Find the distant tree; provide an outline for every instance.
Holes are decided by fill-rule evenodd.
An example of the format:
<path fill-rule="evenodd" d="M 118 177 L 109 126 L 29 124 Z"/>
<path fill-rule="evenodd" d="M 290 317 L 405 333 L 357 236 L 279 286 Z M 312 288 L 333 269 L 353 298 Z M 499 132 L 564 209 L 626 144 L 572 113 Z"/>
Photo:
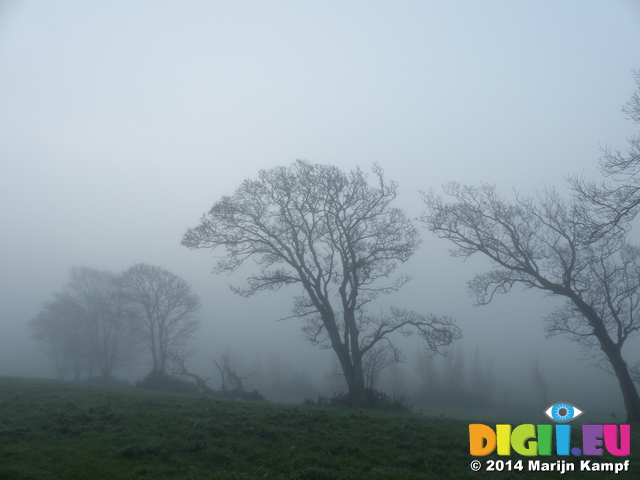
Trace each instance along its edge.
<path fill-rule="evenodd" d="M 244 391 L 244 385 L 243 381 L 257 373 L 257 371 L 254 371 L 247 375 L 243 376 L 238 375 L 235 368 L 231 366 L 230 354 L 223 354 L 221 357 L 221 362 L 222 366 L 212 357 L 213 362 L 220 374 L 221 378 L 221 388 L 223 392 L 227 392 L 231 391 L 242 392 Z"/>
<path fill-rule="evenodd" d="M 495 268 L 474 278 L 469 284 L 470 292 L 475 295 L 479 305 L 488 304 L 496 293 L 506 293 L 516 284 L 566 298 L 567 302 L 546 318 L 547 337 L 562 334 L 579 343 L 587 354 L 600 366 L 615 374 L 621 389 L 629 421 L 640 422 L 640 401 L 622 352 L 626 340 L 640 329 L 640 249 L 624 244 L 624 236 L 612 232 L 594 237 L 587 225 L 595 223 L 594 219 L 598 214 L 579 202 L 562 200 L 555 191 L 546 191 L 536 200 L 517 196 L 515 202 L 509 203 L 498 196 L 493 186 L 471 187 L 453 183 L 445 186 L 445 193 L 454 198 L 454 203 L 447 203 L 432 193 L 422 195 L 429 211 L 422 219 L 433 233 L 454 243 L 458 248 L 450 253 L 454 256 L 466 258 L 480 252 L 494 262 Z"/>
<path fill-rule="evenodd" d="M 495 388 L 495 381 L 493 367 L 493 359 L 490 358 L 483 362 L 480 353 L 479 349 L 476 349 L 473 361 L 471 365 L 471 370 L 469 378 L 469 388 L 478 400 L 477 401 L 478 405 L 482 404 L 487 405 L 491 402 L 491 395 Z"/>
<path fill-rule="evenodd" d="M 388 345 L 376 345 L 375 347 L 367 351 L 363 358 L 363 362 L 365 375 L 365 384 L 366 388 L 373 390 L 381 372 L 386 368 L 395 363 L 401 360 L 399 350 L 390 348 Z"/>
<path fill-rule="evenodd" d="M 464 394 L 467 377 L 465 356 L 464 352 L 461 348 L 457 348 L 449 355 L 444 360 L 444 369 L 443 378 L 446 390 L 452 394 L 452 396 L 459 396 Z"/>
<path fill-rule="evenodd" d="M 119 278 L 120 294 L 123 300 L 123 307 L 128 317 L 134 320 L 139 333 L 143 335 L 153 360 L 153 372 L 166 373 L 169 360 L 186 346 L 201 324 L 197 316 L 200 306 L 198 296 L 192 293 L 190 285 L 180 277 L 159 267 L 138 263 L 127 269 Z"/>
<path fill-rule="evenodd" d="M 547 377 L 543 369 L 540 365 L 539 358 L 536 356 L 532 362 L 530 372 L 531 376 L 531 380 L 534 386 L 538 392 L 540 396 L 541 400 L 541 406 L 545 407 L 549 405 L 548 384 Z"/>
<path fill-rule="evenodd" d="M 206 395 L 214 395 L 217 393 L 206 384 L 211 379 L 209 378 L 204 379 L 198 375 L 188 371 L 185 365 L 185 362 L 190 353 L 196 353 L 194 352 L 172 352 L 170 355 L 172 373 L 173 373 L 179 376 L 188 377 L 194 380 L 197 389 Z"/>
<path fill-rule="evenodd" d="M 420 392 L 422 397 L 434 397 L 433 392 L 439 392 L 443 391 L 443 381 L 437 367 L 434 357 L 425 355 L 420 351 L 416 356 L 416 360 L 414 363 L 416 370 L 421 380 L 422 385 L 419 386 L 422 392 Z M 423 402 L 426 398 L 421 398 L 420 401 Z"/>
<path fill-rule="evenodd" d="M 634 219 L 640 210 L 640 133 L 628 138 L 629 147 L 624 152 L 607 146 L 602 149 L 603 155 L 599 162 L 599 168 L 603 175 L 612 179 L 613 183 L 590 181 L 576 175 L 569 179 L 570 185 L 578 194 L 578 198 L 598 213 L 596 221 L 589 225 L 593 235 L 604 234 L 616 229 L 626 229 L 625 224 Z M 634 124 L 640 124 L 640 71 L 634 71 L 633 75 L 637 88 L 627 103 L 623 106 L 622 110 Z"/>
<path fill-rule="evenodd" d="M 76 267 L 71 269 L 71 278 L 68 289 L 73 301 L 80 306 L 86 317 L 86 325 L 87 343 L 90 349 L 92 361 L 98 369 L 102 377 L 109 377 L 118 368 L 128 365 L 138 353 L 139 337 L 135 333 L 134 326 L 131 320 L 123 313 L 122 299 L 117 278 L 113 273 L 85 267 Z"/>
<path fill-rule="evenodd" d="M 324 348 L 332 348 L 338 357 L 354 406 L 368 405 L 365 385 L 364 362 L 368 353 L 378 345 L 390 344 L 389 335 L 395 333 L 407 336 L 417 332 L 425 339 L 430 349 L 439 350 L 460 336 L 459 330 L 449 317 L 425 316 L 397 308 L 377 315 L 368 315 L 366 307 L 381 295 L 396 292 L 409 278 L 405 276 L 390 279 L 398 264 L 408 260 L 420 243 L 417 230 L 401 210 L 390 206 L 397 194 L 397 184 L 385 181 L 381 168 L 374 167 L 375 187 L 368 183 L 366 174 L 358 169 L 347 174 L 332 166 L 298 161 L 290 167 L 280 167 L 260 172 L 257 180 L 245 180 L 232 196 L 225 196 L 204 216 L 198 226 L 187 231 L 181 243 L 189 248 L 226 249 L 226 256 L 218 262 L 215 272 L 233 272 L 251 257 L 261 268 L 260 274 L 248 276 L 246 287 L 232 288 L 239 295 L 250 296 L 262 290 L 276 290 L 285 285 L 300 284 L 303 293 L 295 298 L 292 316 L 305 320 L 304 332 L 309 341 Z"/>
<path fill-rule="evenodd" d="M 495 382 L 493 370 L 493 362 L 490 358 L 486 360 L 481 357 L 479 349 L 476 349 L 472 362 L 468 362 L 468 358 L 463 349 L 458 346 L 450 351 L 446 357 L 441 357 L 419 355 L 415 363 L 420 379 L 413 397 L 417 403 L 444 406 L 490 406 L 492 399 L 492 394 L 495 389 Z"/>
<path fill-rule="evenodd" d="M 85 317 L 79 306 L 67 295 L 59 293 L 54 295 L 56 300 L 44 304 L 42 309 L 38 316 L 29 322 L 29 327 L 32 332 L 32 338 L 39 342 L 42 346 L 46 355 L 52 360 L 54 369 L 61 380 L 71 373 L 76 381 L 80 380 L 83 374 L 90 370 L 92 362 L 88 343 L 86 342 Z"/>
<path fill-rule="evenodd" d="M 96 367 L 102 377 L 109 377 L 118 368 L 127 365 L 137 353 L 137 341 L 130 321 L 123 313 L 115 275 L 107 271 L 102 271 L 87 267 L 71 267 L 70 272 L 70 279 L 63 293 L 55 294 L 55 300 L 45 305 L 42 312 L 30 323 L 35 338 L 47 344 L 47 350 L 53 360 L 59 375 L 63 377 L 70 368 L 74 371 L 74 377 L 77 381 L 85 371 L 90 374 Z"/>

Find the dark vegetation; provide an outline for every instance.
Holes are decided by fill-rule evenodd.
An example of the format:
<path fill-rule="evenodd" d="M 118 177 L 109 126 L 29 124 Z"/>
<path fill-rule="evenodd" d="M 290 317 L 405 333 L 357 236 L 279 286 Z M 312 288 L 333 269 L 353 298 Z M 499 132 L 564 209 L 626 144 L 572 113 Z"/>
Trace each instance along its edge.
<path fill-rule="evenodd" d="M 243 388 L 237 387 L 231 390 L 224 388 L 221 390 L 215 390 L 209 387 L 206 382 L 196 375 L 190 375 L 196 378 L 196 383 L 155 370 L 153 370 L 142 379 L 135 383 L 136 387 L 144 389 L 162 392 L 192 394 L 210 396 L 208 397 L 250 400 L 264 400 L 264 397 L 256 390 L 247 393 Z"/>
<path fill-rule="evenodd" d="M 287 406 L 180 394 L 159 393 L 130 388 L 101 387 L 67 382 L 1 377 L 0 382 L 0 479 L 22 480 L 57 479 L 240 479 L 263 478 L 296 479 L 407 479 L 516 478 L 520 479 L 561 478 L 558 474 L 532 473 L 491 474 L 486 472 L 474 473 L 469 470 L 468 423 L 424 416 L 404 411 L 346 409 L 312 405 Z M 629 479 L 640 476 L 640 468 L 632 455 Z M 592 478 L 594 474 L 575 472 L 570 478 Z M 640 444 L 638 433 L 632 430 L 632 445 Z M 605 454 L 601 461 L 618 460 Z"/>
<path fill-rule="evenodd" d="M 384 392 L 367 388 L 369 389 L 365 390 L 369 406 L 375 409 L 392 410 L 406 412 L 412 412 L 412 407 L 406 398 L 402 397 L 398 398 L 391 398 Z M 355 407 L 351 393 L 339 392 L 334 392 L 333 396 L 329 397 L 318 394 L 317 401 L 310 398 L 304 398 L 303 405 L 312 405 L 338 407 Z"/>

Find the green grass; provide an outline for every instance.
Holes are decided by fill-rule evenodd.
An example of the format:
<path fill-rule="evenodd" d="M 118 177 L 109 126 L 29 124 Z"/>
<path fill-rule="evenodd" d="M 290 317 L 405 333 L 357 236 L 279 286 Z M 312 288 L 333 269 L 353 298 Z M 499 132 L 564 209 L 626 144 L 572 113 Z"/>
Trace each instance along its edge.
<path fill-rule="evenodd" d="M 470 471 L 469 464 L 474 458 L 468 454 L 468 424 L 482 422 L 479 418 L 468 421 L 443 419 L 408 413 L 370 410 L 362 414 L 357 410 L 247 402 L 83 385 L 53 381 L 0 377 L 0 479 L 262 479 L 421 479 L 502 478 L 525 479 L 552 478 L 601 478 L 614 475 L 576 472 L 565 474 L 519 471 L 496 473 Z M 640 437 L 632 430 L 631 472 L 619 475 L 640 479 L 640 465 L 635 465 L 634 447 L 640 444 Z M 621 461 L 607 455 L 601 461 Z M 535 457 L 554 462 L 558 457 Z M 524 458 L 515 455 L 501 460 Z M 497 459 L 501 457 L 491 456 L 480 460 Z"/>

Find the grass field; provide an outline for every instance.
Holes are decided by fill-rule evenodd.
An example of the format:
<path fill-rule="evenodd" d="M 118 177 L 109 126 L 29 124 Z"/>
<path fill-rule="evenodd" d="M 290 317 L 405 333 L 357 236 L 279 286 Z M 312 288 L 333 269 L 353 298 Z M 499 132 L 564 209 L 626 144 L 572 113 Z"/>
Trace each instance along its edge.
<path fill-rule="evenodd" d="M 480 460 L 525 460 L 524 471 L 473 473 L 468 465 L 475 459 L 468 454 L 468 424 L 482 422 L 478 417 L 463 421 L 390 410 L 356 410 L 314 406 L 271 404 L 267 402 L 247 402 L 83 385 L 54 381 L 0 377 L 0 479 L 266 479 L 471 479 L 502 478 L 525 479 L 552 478 L 640 478 L 640 465 L 635 464 L 635 446 L 640 444 L 640 438 L 632 426 L 631 457 L 619 458 L 606 455 L 596 461 L 618 462 L 631 458 L 631 472 L 568 472 L 564 474 L 527 471 L 525 457 L 484 457 Z M 558 456 L 534 458 L 555 463 Z M 567 461 L 580 462 L 575 456 Z M 581 443 L 578 437 L 571 445 Z"/>

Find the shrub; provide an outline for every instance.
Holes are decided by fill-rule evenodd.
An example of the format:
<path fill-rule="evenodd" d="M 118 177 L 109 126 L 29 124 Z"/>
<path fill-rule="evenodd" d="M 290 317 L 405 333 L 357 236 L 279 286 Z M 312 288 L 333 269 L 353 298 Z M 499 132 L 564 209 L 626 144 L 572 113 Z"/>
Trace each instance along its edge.
<path fill-rule="evenodd" d="M 148 374 L 147 374 L 144 379 L 137 381 L 135 385 L 138 388 L 175 393 L 187 393 L 196 394 L 200 393 L 197 387 L 193 384 L 187 381 L 169 375 L 163 372 L 153 370 Z"/>

